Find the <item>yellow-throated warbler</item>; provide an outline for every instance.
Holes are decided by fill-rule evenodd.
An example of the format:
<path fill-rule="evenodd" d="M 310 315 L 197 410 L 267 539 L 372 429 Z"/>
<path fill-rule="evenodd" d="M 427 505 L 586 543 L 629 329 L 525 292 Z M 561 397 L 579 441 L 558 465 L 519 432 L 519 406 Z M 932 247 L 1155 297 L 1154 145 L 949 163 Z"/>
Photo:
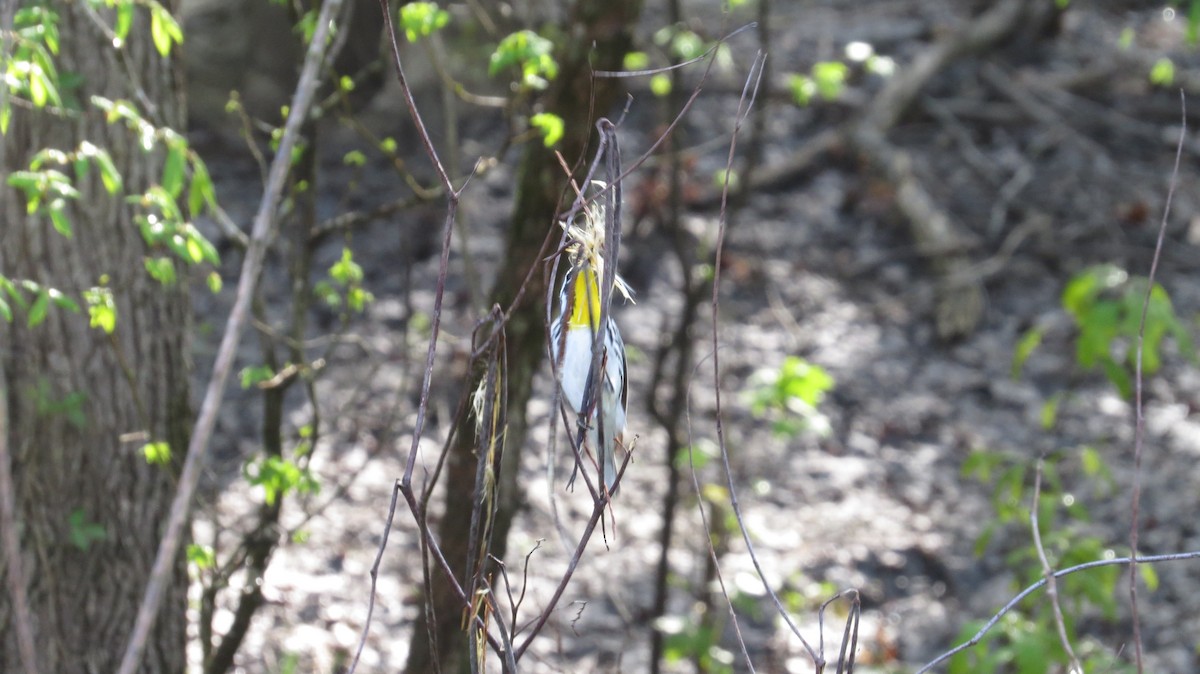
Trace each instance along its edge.
<path fill-rule="evenodd" d="M 595 213 L 588 213 L 590 230 L 574 226 L 568 228 L 568 234 L 574 243 L 568 248 L 572 263 L 563 280 L 559 295 L 559 311 L 551 326 L 551 353 L 560 369 L 560 384 L 565 399 L 578 416 L 588 411 L 586 445 L 595 452 L 604 486 L 612 493 L 617 475 L 614 448 L 622 438 L 626 422 L 626 403 L 627 397 L 625 348 L 619 329 L 610 312 L 604 326 L 600 326 L 601 312 L 600 281 L 603 277 L 603 261 L 600 255 L 604 233 L 594 219 Z M 593 401 L 595 387 L 590 375 L 593 358 L 593 335 L 603 335 L 600 363 L 603 376 L 599 401 Z M 613 289 L 631 300 L 629 290 L 618 276 Z"/>

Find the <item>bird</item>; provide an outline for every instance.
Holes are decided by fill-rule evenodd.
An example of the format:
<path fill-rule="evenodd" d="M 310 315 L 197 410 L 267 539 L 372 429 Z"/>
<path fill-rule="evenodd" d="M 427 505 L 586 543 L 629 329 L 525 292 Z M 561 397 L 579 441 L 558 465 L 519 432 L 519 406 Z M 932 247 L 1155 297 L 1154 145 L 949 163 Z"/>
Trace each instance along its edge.
<path fill-rule="evenodd" d="M 559 366 L 561 391 L 569 406 L 581 418 L 586 414 L 587 444 L 596 454 L 602 483 L 610 495 L 615 494 L 617 473 L 614 450 L 617 443 L 622 441 L 626 420 L 627 390 L 625 349 L 618 325 L 610 314 L 601 327 L 600 263 L 594 248 L 589 255 L 581 251 L 588 247 L 579 244 L 572 256 L 573 264 L 564 276 L 559 295 L 559 311 L 551 327 L 551 354 Z M 598 404 L 594 399 L 596 389 L 592 378 L 593 335 L 604 335 L 600 358 L 600 371 L 603 375 Z M 629 299 L 629 291 L 618 278 L 614 286 Z"/>

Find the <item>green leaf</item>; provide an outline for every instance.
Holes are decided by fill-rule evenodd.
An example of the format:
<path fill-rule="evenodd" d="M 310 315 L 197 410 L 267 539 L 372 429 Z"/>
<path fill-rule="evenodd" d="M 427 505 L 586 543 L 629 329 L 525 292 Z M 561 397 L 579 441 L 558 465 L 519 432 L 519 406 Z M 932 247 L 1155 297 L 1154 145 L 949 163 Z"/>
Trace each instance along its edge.
<path fill-rule="evenodd" d="M 153 43 L 160 56 L 165 57 L 169 55 L 171 47 L 170 38 L 164 25 L 163 12 L 154 10 L 152 5 L 151 12 L 151 35 Z"/>
<path fill-rule="evenodd" d="M 344 247 L 341 259 L 336 263 L 330 267 L 329 276 L 341 285 L 348 286 L 360 283 L 363 279 L 363 272 L 361 266 L 354 262 L 352 252 L 348 247 Z"/>
<path fill-rule="evenodd" d="M 262 382 L 268 381 L 275 376 L 275 372 L 268 366 L 264 365 L 243 368 L 240 375 L 242 389 L 248 389 Z"/>
<path fill-rule="evenodd" d="M 1112 289 L 1126 282 L 1128 275 L 1125 271 L 1111 264 L 1106 264 L 1089 267 L 1073 277 L 1064 290 L 1061 302 L 1064 309 L 1078 321 L 1082 320 L 1088 309 L 1103 290 Z"/>
<path fill-rule="evenodd" d="M 33 66 L 29 69 L 28 80 L 30 96 L 32 101 L 36 107 L 41 108 L 45 107 L 48 99 L 48 84 L 44 77 L 40 68 Z"/>
<path fill-rule="evenodd" d="M 71 543 L 85 553 L 93 542 L 102 541 L 107 538 L 107 533 L 102 525 L 88 521 L 86 513 L 83 509 L 75 509 L 68 517 L 68 536 Z"/>
<path fill-rule="evenodd" d="M 1099 453 L 1094 447 L 1083 447 L 1080 454 L 1082 466 L 1086 475 L 1091 476 L 1096 476 L 1106 469 L 1106 465 Z"/>
<path fill-rule="evenodd" d="M 309 10 L 303 14 L 295 24 L 294 31 L 301 35 L 304 43 L 307 44 L 311 43 L 316 28 L 317 14 L 315 10 Z"/>
<path fill-rule="evenodd" d="M 319 485 L 306 468 L 302 469 L 292 461 L 274 456 L 268 456 L 246 466 L 244 473 L 248 481 L 253 485 L 263 487 L 265 502 L 269 505 L 275 504 L 278 498 L 294 491 L 301 493 L 314 493 L 319 490 Z"/>
<path fill-rule="evenodd" d="M 645 52 L 639 51 L 634 51 L 626 54 L 623 60 L 623 68 L 629 71 L 644 70 L 649 64 L 649 57 Z"/>
<path fill-rule="evenodd" d="M 712 182 L 715 189 L 724 189 L 727 185 L 731 190 L 736 189 L 739 183 L 739 175 L 737 171 L 724 168 L 714 170 Z"/>
<path fill-rule="evenodd" d="M 144 262 L 145 267 L 150 276 L 166 287 L 172 286 L 176 280 L 176 274 L 174 264 L 170 258 L 158 256 L 160 257 L 147 257 Z"/>
<path fill-rule="evenodd" d="M 1152 564 L 1139 564 L 1138 569 L 1148 589 L 1152 592 L 1156 590 L 1159 586 L 1159 579 L 1157 572 Z"/>
<path fill-rule="evenodd" d="M 10 297 L 15 302 L 23 309 L 25 308 L 25 304 L 18 288 L 11 280 L 0 274 L 0 290 L 4 290 Z"/>
<path fill-rule="evenodd" d="M 90 168 L 90 165 L 86 156 L 81 153 L 80 155 L 76 157 L 72 163 L 75 173 L 75 179 L 77 183 L 83 182 L 86 178 Z"/>
<path fill-rule="evenodd" d="M 689 60 L 700 56 L 704 50 L 704 43 L 700 36 L 694 32 L 689 30 L 677 30 L 670 44 L 671 51 L 678 57 L 683 60 Z"/>
<path fill-rule="evenodd" d="M 1040 423 L 1043 430 L 1049 430 L 1053 429 L 1057 422 L 1058 412 L 1062 398 L 1062 393 L 1056 393 L 1049 398 L 1042 406 L 1040 412 Z"/>
<path fill-rule="evenodd" d="M 788 80 L 790 89 L 792 93 L 792 97 L 796 104 L 802 107 L 808 106 L 817 92 L 817 86 L 814 80 L 807 75 L 797 73 L 793 73 Z"/>
<path fill-rule="evenodd" d="M 201 570 L 209 569 L 214 567 L 216 563 L 216 558 L 215 551 L 209 546 L 192 543 L 187 546 L 186 553 L 187 561 Z"/>
<path fill-rule="evenodd" d="M 41 288 L 38 292 L 36 299 L 30 309 L 27 321 L 28 327 L 32 328 L 41 324 L 46 318 L 48 312 L 50 296 L 47 289 Z"/>
<path fill-rule="evenodd" d="M 819 94 L 824 100 L 831 101 L 839 97 L 845 86 L 845 82 L 849 72 L 848 66 L 844 63 L 837 61 L 828 61 L 815 63 L 812 69 L 812 76 Z"/>
<path fill-rule="evenodd" d="M 171 451 L 168 442 L 159 441 L 147 443 L 142 447 L 142 452 L 147 462 L 152 465 L 165 465 L 169 463 L 171 458 Z"/>
<path fill-rule="evenodd" d="M 554 43 L 530 30 L 522 30 L 504 37 L 491 56 L 489 62 L 489 74 L 494 76 L 502 71 L 517 67 L 521 75 L 520 82 L 525 89 L 544 89 L 548 81 L 557 77 L 558 66 L 552 55 Z"/>
<path fill-rule="evenodd" d="M 79 307 L 77 303 L 69 297 L 57 289 L 51 288 L 47 290 L 48 296 L 55 306 L 60 309 L 70 311 L 74 313 L 79 313 Z"/>
<path fill-rule="evenodd" d="M 204 255 L 203 251 L 199 243 L 192 237 L 188 237 L 185 244 L 189 259 L 193 264 L 203 262 Z"/>
<path fill-rule="evenodd" d="M 127 2 L 118 2 L 116 5 L 116 18 L 114 28 L 114 32 L 119 42 L 124 42 L 129 32 L 132 23 L 134 8 L 134 4 L 131 0 Z M 120 48 L 119 44 L 113 46 Z"/>
<path fill-rule="evenodd" d="M 214 294 L 219 293 L 222 288 L 222 280 L 220 276 L 217 272 L 214 271 L 209 273 L 206 279 L 209 290 Z"/>
<path fill-rule="evenodd" d="M 1028 330 L 1019 339 L 1015 348 L 1011 370 L 1011 376 L 1014 380 L 1019 378 L 1023 366 L 1033 352 L 1041 343 L 1043 336 L 1043 330 L 1036 327 Z"/>
<path fill-rule="evenodd" d="M 1105 358 L 1111 360 L 1109 353 L 1113 340 L 1116 338 L 1121 308 L 1115 302 L 1104 300 L 1089 307 L 1079 322 L 1080 331 L 1076 343 L 1076 359 L 1078 364 L 1086 369 L 1090 369 Z"/>
<path fill-rule="evenodd" d="M 1169 58 L 1163 57 L 1158 59 L 1152 67 L 1149 76 L 1150 82 L 1155 85 L 1164 87 L 1168 87 L 1173 84 L 1175 77 L 1175 67 L 1173 61 Z"/>
<path fill-rule="evenodd" d="M 189 189 L 188 203 L 189 211 L 193 218 L 201 214 L 201 211 L 205 204 L 215 203 L 215 195 L 212 180 L 205 164 L 199 157 L 194 157 L 192 164 L 192 177 Z"/>
<path fill-rule="evenodd" d="M 1133 392 L 1133 386 L 1132 379 L 1128 371 L 1120 365 L 1114 361 L 1111 357 L 1106 356 L 1100 360 L 1102 369 L 1109 380 L 1117 389 L 1122 398 L 1128 400 L 1132 398 Z"/>
<path fill-rule="evenodd" d="M 565 126 L 563 119 L 559 116 L 551 113 L 537 113 L 530 118 L 531 125 L 542 133 L 545 147 L 552 147 L 558 143 L 562 138 L 564 134 Z"/>
<path fill-rule="evenodd" d="M 449 13 L 439 8 L 437 4 L 432 2 L 410 2 L 400 7 L 400 23 L 405 32 L 406 38 L 409 42 L 416 42 L 422 37 L 426 37 L 447 25 L 450 17 Z"/>
<path fill-rule="evenodd" d="M 182 43 L 183 39 L 182 30 L 177 22 L 163 6 L 153 0 L 149 0 L 148 5 L 151 16 L 151 37 L 156 49 L 162 58 L 166 58 L 170 53 L 173 43 Z"/>
<path fill-rule="evenodd" d="M 664 73 L 659 73 L 651 77 L 650 83 L 650 87 L 652 94 L 660 98 L 668 95 L 672 89 L 672 83 L 670 77 Z"/>
<path fill-rule="evenodd" d="M 65 211 L 65 201 L 60 198 L 54 200 L 48 204 L 47 210 L 53 226 L 61 235 L 68 239 L 73 238 L 73 233 L 71 225 Z"/>
<path fill-rule="evenodd" d="M 0 318 L 4 318 L 5 322 L 11 323 L 13 319 L 13 313 L 7 301 L 2 297 L 0 297 Z"/>
<path fill-rule="evenodd" d="M 102 286 L 89 289 L 84 291 L 84 297 L 89 309 L 90 327 L 102 329 L 106 334 L 111 334 L 115 331 L 117 315 L 116 305 L 111 289 Z"/>
<path fill-rule="evenodd" d="M 207 262 L 215 266 L 220 264 L 219 253 L 209 240 L 193 225 L 189 223 L 183 227 L 183 233 L 186 239 L 186 248 L 189 257 L 193 263 Z"/>
<path fill-rule="evenodd" d="M 360 287 L 352 287 L 347 292 L 347 304 L 353 311 L 361 313 L 367 305 L 373 302 L 374 298 L 373 294 Z"/>
<path fill-rule="evenodd" d="M 104 188 L 110 194 L 117 194 L 121 189 L 123 182 L 121 176 L 107 151 L 97 148 L 95 153 L 91 155 L 91 159 L 96 165 L 99 171 Z"/>
<path fill-rule="evenodd" d="M 186 144 L 177 142 L 170 144 L 164 165 L 161 183 L 163 188 L 174 198 L 178 198 L 182 191 L 186 158 Z"/>
<path fill-rule="evenodd" d="M 1122 30 L 1118 39 L 1118 47 L 1122 50 L 1127 50 L 1133 45 L 1136 33 L 1132 27 L 1127 27 Z"/>

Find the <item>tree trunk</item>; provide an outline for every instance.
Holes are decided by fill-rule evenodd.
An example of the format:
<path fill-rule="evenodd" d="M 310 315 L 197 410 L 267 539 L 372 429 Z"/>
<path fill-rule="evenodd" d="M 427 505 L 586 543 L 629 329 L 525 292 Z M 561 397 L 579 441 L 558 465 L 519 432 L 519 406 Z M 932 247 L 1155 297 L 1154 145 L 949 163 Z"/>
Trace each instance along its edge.
<path fill-rule="evenodd" d="M 560 116 L 567 123 L 560 150 L 569 161 L 583 156 L 586 170 L 588 141 L 595 137 L 591 106 L 594 95 L 594 115 L 605 115 L 615 103 L 619 90 L 615 80 L 591 80 L 591 70 L 619 70 L 632 41 L 630 32 L 641 10 L 641 0 L 578 0 L 571 11 L 568 44 L 558 46 L 560 72 L 543 98 L 544 109 Z M 508 424 L 498 490 L 498 507 L 490 550 L 497 558 L 504 559 L 509 527 L 522 500 L 517 478 L 527 428 L 525 410 L 532 393 L 532 383 L 546 349 L 544 318 L 545 288 L 541 272 L 532 273 L 521 304 L 506 325 L 508 352 Z M 552 150 L 535 141 L 527 144 L 518 174 L 516 198 L 502 264 L 491 299 L 505 309 L 513 302 L 531 267 L 542 264 L 540 249 L 560 207 L 568 182 Z M 435 671 L 435 661 L 446 672 L 466 671 L 470 642 L 461 630 L 462 608 L 438 569 L 432 571 L 434 627 L 429 626 L 424 606 L 413 635 L 406 673 L 419 674 Z M 459 569 L 466 569 L 473 499 L 460 498 L 462 494 L 475 493 L 474 421 L 468 414 L 460 418 L 448 460 L 446 509 L 438 528 L 438 539 L 447 559 Z M 478 382 L 474 380 L 467 390 L 473 390 Z"/>
<path fill-rule="evenodd" d="M 134 620 L 173 494 L 177 462 L 187 445 L 189 413 L 187 358 L 188 301 L 183 281 L 167 288 L 150 278 L 143 265 L 148 249 L 123 197 L 106 194 L 94 167 L 76 186 L 82 195 L 68 207 L 73 239 L 56 232 L 45 217 L 27 215 L 23 193 L 1 186 L 0 274 L 56 288 L 80 304 L 80 314 L 51 306 L 44 323 L 29 328 L 26 314 L 17 311 L 12 323 L 0 322 L 0 370 L 8 389 L 8 435 L 22 564 L 41 672 L 67 674 L 115 671 Z M 16 107 L 6 142 L 4 173 L 28 168 L 31 155 L 46 146 L 73 152 L 84 139 L 109 151 L 129 194 L 139 194 L 162 175 L 162 155 L 142 152 L 136 135 L 122 125 L 109 125 L 89 101 L 92 95 L 132 101 L 155 126 L 183 129 L 184 109 L 176 59 L 160 57 L 151 42 L 149 16 L 141 4 L 120 53 L 88 13 L 97 12 L 111 24 L 111 15 L 81 2 L 49 3 L 60 16 L 61 51 L 56 61 L 60 73 L 77 73 L 82 80 L 73 93 L 83 111 L 67 117 Z M 181 553 L 140 672 L 177 673 L 185 670 L 185 617 L 187 578 Z M 104 284 L 112 290 L 117 309 L 116 329 L 111 335 L 90 326 L 82 291 Z M 21 672 L 8 591 L 0 592 L 0 672 Z M 167 465 L 150 465 L 140 450 L 149 441 L 168 442 L 174 459 Z M 161 3 L 174 12 L 177 1 Z"/>

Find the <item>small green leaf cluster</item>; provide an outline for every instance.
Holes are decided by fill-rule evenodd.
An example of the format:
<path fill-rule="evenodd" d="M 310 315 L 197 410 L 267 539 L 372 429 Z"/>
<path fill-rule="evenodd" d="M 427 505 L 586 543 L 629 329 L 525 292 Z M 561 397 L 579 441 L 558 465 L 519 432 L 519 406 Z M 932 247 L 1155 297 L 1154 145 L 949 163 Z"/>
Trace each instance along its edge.
<path fill-rule="evenodd" d="M 817 409 L 826 394 L 836 383 L 826 370 L 799 357 L 787 356 L 777 372 L 759 372 L 746 395 L 752 414 L 756 417 L 769 420 L 776 435 L 791 437 L 809 429 L 823 435 L 828 432 L 828 420 Z"/>
<path fill-rule="evenodd" d="M 270 366 L 264 365 L 258 365 L 256 366 L 249 366 L 241 370 L 240 376 L 241 388 L 247 389 L 268 381 L 275 377 L 276 374 Z"/>
<path fill-rule="evenodd" d="M 37 108 L 43 108 L 47 106 L 64 107 L 64 99 L 60 91 L 60 79 L 53 57 L 58 54 L 59 46 L 58 14 L 51 9 L 40 4 L 18 8 L 13 20 L 13 43 L 3 74 L 7 86 L 11 94 L 29 101 Z M 11 102 L 6 99 L 0 109 L 0 133 L 7 133 L 12 111 Z"/>
<path fill-rule="evenodd" d="M 216 561 L 216 557 L 214 549 L 210 546 L 196 543 L 192 543 L 187 546 L 186 552 L 186 556 L 188 563 L 193 565 L 200 570 L 207 570 L 215 567 Z"/>
<path fill-rule="evenodd" d="M 363 287 L 364 274 L 361 266 L 354 261 L 350 247 L 344 247 L 341 258 L 330 267 L 328 278 L 315 284 L 313 293 L 330 307 L 344 306 L 356 313 L 362 313 L 368 304 L 374 301 L 374 295 Z"/>
<path fill-rule="evenodd" d="M 203 160 L 190 147 L 185 137 L 170 128 L 158 128 L 145 119 L 130 101 L 92 97 L 93 104 L 105 112 L 108 124 L 122 123 L 137 135 L 143 151 L 150 152 L 161 149 L 165 154 L 160 181 L 141 194 L 126 197 L 127 202 L 139 207 L 134 219 L 152 253 L 145 261 L 147 273 L 164 285 L 171 285 L 177 280 L 173 259 L 154 252 L 168 252 L 189 265 L 209 264 L 216 267 L 220 262 L 216 248 L 190 221 L 208 209 L 215 209 L 216 197 L 211 176 Z M 190 218 L 185 215 L 180 201 L 187 186 L 186 207 Z"/>
<path fill-rule="evenodd" d="M 554 45 L 551 40 L 541 36 L 530 29 L 515 32 L 503 38 L 491 56 L 489 62 L 489 75 L 495 76 L 502 72 L 514 70 L 520 74 L 515 84 L 520 91 L 543 90 L 548 86 L 549 82 L 557 77 L 559 65 L 552 55 Z"/>
<path fill-rule="evenodd" d="M 1076 452 L 1053 455 L 1044 461 L 1042 488 L 1037 501 L 1039 533 L 1048 562 L 1055 570 L 1095 560 L 1115 557 L 1116 552 L 1106 547 L 1100 538 L 1086 531 L 1090 516 L 1084 497 L 1107 499 L 1116 488 L 1111 470 L 1099 452 L 1091 447 L 1080 447 Z M 1052 606 L 1042 597 L 1028 600 L 1002 620 L 980 644 L 951 658 L 947 671 L 951 674 L 1014 672 L 1021 674 L 1047 674 L 1067 659 L 1058 634 Z M 975 552 L 980 556 L 986 553 L 999 530 L 1028 531 L 1031 524 L 1030 506 L 1034 497 L 1032 469 L 1025 457 L 983 450 L 973 452 L 963 464 L 963 475 L 992 487 L 992 504 L 997 516 L 987 524 L 976 541 Z M 1057 590 L 1067 635 L 1086 671 L 1128 671 L 1109 650 L 1093 639 L 1078 636 L 1075 617 L 1087 611 L 1098 612 L 1103 619 L 1115 621 L 1117 606 L 1115 595 L 1122 570 L 1108 565 L 1057 579 Z M 1014 573 L 1014 588 L 1023 588 L 1043 578 L 1045 572 L 1037 549 L 1031 544 L 1008 551 L 1004 558 L 1006 566 Z M 1088 496 L 1071 492 L 1061 473 L 1067 467 L 1080 471 L 1092 491 Z M 963 641 L 970 639 L 983 625 L 979 622 L 965 625 L 958 636 Z M 1143 579 L 1152 590 L 1158 585 L 1153 567 L 1142 565 Z"/>
<path fill-rule="evenodd" d="M 435 2 L 409 2 L 400 7 L 400 25 L 405 32 L 406 38 L 410 43 L 415 43 L 422 38 L 429 36 L 446 26 L 449 22 L 450 16 L 448 12 L 442 9 Z"/>
<path fill-rule="evenodd" d="M 262 487 L 265 501 L 268 505 L 274 505 L 279 498 L 293 492 L 304 494 L 312 494 L 319 491 L 319 483 L 307 466 L 302 467 L 292 460 L 274 456 L 262 456 L 244 466 L 243 474 L 251 485 Z"/>
<path fill-rule="evenodd" d="M 76 181 L 84 181 L 92 165 L 96 165 L 105 189 L 110 194 L 116 194 L 122 188 L 122 180 L 108 152 L 87 141 L 83 141 L 75 152 L 66 152 L 51 148 L 42 149 L 32 158 L 29 171 L 14 171 L 8 178 L 7 183 L 25 193 L 27 213 L 47 215 L 55 229 L 65 237 L 72 238 L 73 232 L 66 210 L 68 200 L 77 200 L 80 195 L 69 177 L 56 169 L 42 167 L 48 165 L 73 166 Z"/>
<path fill-rule="evenodd" d="M 828 102 L 837 100 L 845 89 L 848 81 L 853 73 L 853 65 L 857 65 L 866 73 L 888 78 L 895 70 L 895 62 L 889 57 L 877 54 L 872 45 L 864 42 L 851 42 L 845 46 L 845 59 L 822 61 L 813 64 L 808 73 L 790 73 L 788 80 L 793 100 L 799 106 L 807 106 L 817 99 Z"/>
<path fill-rule="evenodd" d="M 674 63 L 680 63 L 699 58 L 712 49 L 716 49 L 715 57 L 715 65 L 718 71 L 727 72 L 731 69 L 733 64 L 732 55 L 727 44 L 707 40 L 697 33 L 684 25 L 677 24 L 661 28 L 654 33 L 652 40 L 667 61 Z M 660 72 L 652 75 L 649 84 L 651 92 L 657 97 L 665 97 L 673 90 L 673 84 L 670 74 Z M 636 51 L 627 53 L 623 65 L 626 70 L 633 71 L 647 69 L 652 58 L 645 52 Z"/>
<path fill-rule="evenodd" d="M 10 301 L 22 311 L 27 313 L 27 326 L 33 328 L 41 324 L 46 318 L 51 304 L 68 311 L 79 312 L 79 306 L 74 300 L 57 289 L 26 279 L 15 281 L 0 275 L 0 315 L 8 323 L 14 318 Z M 26 296 L 32 296 L 31 303 Z"/>
<path fill-rule="evenodd" d="M 1200 0 L 1172 0 L 1162 10 L 1165 21 L 1174 21 L 1178 12 L 1176 8 L 1186 3 L 1185 43 L 1188 47 L 1195 48 L 1200 42 Z M 1168 89 L 1174 87 L 1179 75 L 1178 69 L 1174 59 L 1169 56 L 1159 56 L 1151 66 L 1147 74 L 1149 82 L 1154 86 Z M 1132 26 L 1128 26 L 1121 31 L 1116 41 L 1116 46 L 1122 50 L 1129 50 L 1135 43 L 1137 32 Z M 1061 9 L 1069 4 L 1068 0 L 1055 0 Z"/>
<path fill-rule="evenodd" d="M 1169 296 L 1164 288 L 1156 282 L 1147 295 L 1148 278 L 1130 276 L 1116 265 L 1107 264 L 1090 267 L 1075 275 L 1064 289 L 1061 301 L 1063 308 L 1071 317 L 1078 332 L 1075 338 L 1075 361 L 1084 370 L 1100 369 L 1125 399 L 1131 398 L 1137 355 L 1136 345 L 1142 320 L 1143 306 L 1147 301 L 1143 336 L 1142 363 L 1145 374 L 1153 374 L 1161 368 L 1165 337 L 1171 337 L 1185 357 L 1195 359 L 1195 350 L 1191 334 L 1175 312 Z M 1042 341 L 1042 328 L 1035 327 L 1027 332 L 1018 343 L 1013 362 L 1014 377 L 1019 375 L 1023 365 Z"/>
<path fill-rule="evenodd" d="M 216 206 L 215 190 L 206 165 L 189 146 L 185 137 L 171 129 L 159 129 L 144 118 L 132 102 L 93 97 L 90 102 L 104 113 L 108 124 L 121 123 L 135 133 L 143 152 L 164 151 L 165 157 L 160 181 L 139 195 L 127 195 L 125 201 L 139 208 L 133 218 L 151 251 L 144 261 L 147 273 L 164 285 L 172 285 L 177 278 L 173 259 L 155 252 L 169 252 L 190 265 L 219 264 L 219 257 L 215 248 L 185 215 L 179 202 L 187 185 L 187 210 L 193 218 Z M 115 196 L 123 192 L 124 180 L 106 149 L 84 140 L 73 152 L 49 147 L 36 153 L 30 161 L 29 170 L 15 171 L 7 177 L 7 183 L 25 193 L 27 213 L 47 216 L 55 230 L 70 239 L 74 233 L 67 205 L 81 196 L 77 184 L 85 180 L 94 166 L 106 192 Z M 16 282 L 0 276 L 2 287 L 22 309 L 26 306 L 15 289 L 38 286 L 41 294 L 30 309 L 29 323 L 31 327 L 43 322 L 49 300 L 78 312 L 78 305 L 56 291 L 26 282 Z M 93 325 L 111 334 L 115 328 L 115 306 L 110 297 L 106 303 L 93 288 L 86 297 Z M 0 317 L 12 321 L 11 305 L 0 295 Z M 210 276 L 210 286 L 215 293 L 220 287 L 219 280 Z M 71 166 L 73 177 L 55 167 Z"/>
<path fill-rule="evenodd" d="M 115 300 L 110 288 L 103 286 L 99 286 L 84 290 L 84 298 L 89 310 L 90 327 L 102 329 L 106 334 L 112 334 L 116 327 L 117 312 Z"/>
<path fill-rule="evenodd" d="M 824 61 L 815 63 L 808 74 L 794 73 L 789 76 L 789 85 L 793 98 L 797 105 L 808 106 L 816 96 L 825 101 L 832 101 L 837 99 L 845 88 L 845 84 L 850 72 L 849 66 L 841 61 Z"/>
<path fill-rule="evenodd" d="M 103 525 L 89 521 L 87 513 L 82 509 L 75 509 L 68 517 L 68 537 L 73 546 L 86 553 L 92 543 L 106 540 L 108 536 Z"/>
<path fill-rule="evenodd" d="M 562 138 L 565 132 L 565 124 L 563 119 L 557 114 L 543 112 L 534 114 L 530 118 L 530 125 L 541 133 L 545 147 L 549 148 L 555 146 Z"/>

